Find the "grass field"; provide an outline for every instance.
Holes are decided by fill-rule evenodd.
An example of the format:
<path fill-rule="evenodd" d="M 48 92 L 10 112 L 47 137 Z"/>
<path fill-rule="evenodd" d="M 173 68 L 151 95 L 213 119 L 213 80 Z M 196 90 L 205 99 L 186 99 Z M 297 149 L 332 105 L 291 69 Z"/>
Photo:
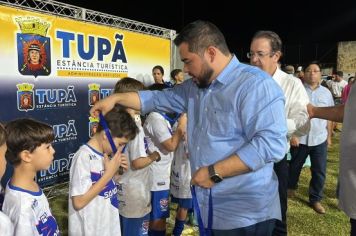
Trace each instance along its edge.
<path fill-rule="evenodd" d="M 349 219 L 337 208 L 336 189 L 339 161 L 339 133 L 337 133 L 333 139 L 333 144 L 328 152 L 327 175 L 324 194 L 326 194 L 322 202 L 323 205 L 326 209 L 326 214 L 320 215 L 314 212 L 308 205 L 308 189 L 310 177 L 310 172 L 309 168 L 304 168 L 301 175 L 299 183 L 299 188 L 296 192 L 296 196 L 292 199 L 288 199 L 288 232 L 290 236 L 314 236 L 316 235 L 321 236 L 325 235 L 332 236 L 340 236 L 349 235 Z M 63 236 L 68 235 L 67 230 L 67 197 L 66 191 L 62 191 L 63 193 L 54 198 L 50 199 L 50 205 L 59 225 Z M 170 236 L 174 222 L 174 213 L 175 205 L 171 205 L 171 217 L 167 220 L 168 224 L 168 228 L 167 232 Z M 183 234 L 183 236 L 198 235 L 198 227 L 191 227 L 186 225 Z M 65 190 L 69 186 L 64 185 L 63 189 Z"/>

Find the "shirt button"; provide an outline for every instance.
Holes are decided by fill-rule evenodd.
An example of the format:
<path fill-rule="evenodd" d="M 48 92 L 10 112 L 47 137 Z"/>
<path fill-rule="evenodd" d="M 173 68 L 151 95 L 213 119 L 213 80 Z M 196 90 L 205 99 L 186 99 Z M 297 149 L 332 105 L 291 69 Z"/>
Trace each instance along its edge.
<path fill-rule="evenodd" d="M 197 150 L 200 150 L 200 148 L 201 147 L 197 146 Z"/>

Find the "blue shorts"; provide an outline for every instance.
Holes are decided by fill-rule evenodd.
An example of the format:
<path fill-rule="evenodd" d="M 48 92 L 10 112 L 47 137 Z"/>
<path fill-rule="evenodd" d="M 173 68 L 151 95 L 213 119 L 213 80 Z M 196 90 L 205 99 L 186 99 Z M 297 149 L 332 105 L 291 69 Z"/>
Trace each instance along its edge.
<path fill-rule="evenodd" d="M 177 203 L 180 208 L 191 209 L 193 207 L 192 204 L 192 198 L 175 198 L 172 194 L 171 197 L 171 202 L 176 203 Z"/>
<path fill-rule="evenodd" d="M 130 236 L 135 235 L 139 236 L 148 235 L 149 223 L 150 218 L 150 214 L 149 213 L 144 216 L 140 218 L 127 218 L 120 215 L 120 220 L 121 226 L 122 236 Z"/>
<path fill-rule="evenodd" d="M 151 200 L 152 210 L 150 214 L 150 221 L 160 219 L 169 218 L 169 190 L 163 190 L 161 191 L 151 191 Z"/>

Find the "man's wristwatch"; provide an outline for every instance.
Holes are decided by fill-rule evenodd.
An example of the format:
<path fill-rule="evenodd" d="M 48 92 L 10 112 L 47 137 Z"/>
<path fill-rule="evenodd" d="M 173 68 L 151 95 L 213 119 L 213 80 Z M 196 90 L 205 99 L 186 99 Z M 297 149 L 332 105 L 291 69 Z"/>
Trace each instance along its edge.
<path fill-rule="evenodd" d="M 223 179 L 220 175 L 215 172 L 214 166 L 213 164 L 209 166 L 208 165 L 208 170 L 210 179 L 215 183 L 218 183 L 222 181 Z"/>

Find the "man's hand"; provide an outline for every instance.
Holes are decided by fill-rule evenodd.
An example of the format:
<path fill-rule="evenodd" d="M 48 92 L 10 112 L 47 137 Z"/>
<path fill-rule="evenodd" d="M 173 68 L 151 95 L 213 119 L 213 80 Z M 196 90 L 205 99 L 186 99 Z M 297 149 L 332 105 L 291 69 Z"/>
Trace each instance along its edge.
<path fill-rule="evenodd" d="M 99 117 L 99 113 L 102 112 L 103 114 L 104 115 L 114 108 L 116 102 L 115 100 L 115 96 L 111 95 L 101 100 L 97 101 L 94 105 L 90 110 L 90 115 L 93 117 Z"/>
<path fill-rule="evenodd" d="M 309 116 L 309 120 L 310 119 L 314 118 L 314 106 L 313 105 L 309 103 L 307 106 L 307 111 Z"/>
<path fill-rule="evenodd" d="M 299 141 L 298 137 L 294 136 L 292 136 L 290 141 L 290 145 L 293 147 L 298 147 L 299 145 Z"/>
<path fill-rule="evenodd" d="M 200 187 L 207 188 L 211 188 L 214 184 L 214 183 L 210 178 L 208 170 L 208 167 L 202 167 L 196 171 L 192 177 L 191 182 L 192 185 L 196 185 Z"/>

